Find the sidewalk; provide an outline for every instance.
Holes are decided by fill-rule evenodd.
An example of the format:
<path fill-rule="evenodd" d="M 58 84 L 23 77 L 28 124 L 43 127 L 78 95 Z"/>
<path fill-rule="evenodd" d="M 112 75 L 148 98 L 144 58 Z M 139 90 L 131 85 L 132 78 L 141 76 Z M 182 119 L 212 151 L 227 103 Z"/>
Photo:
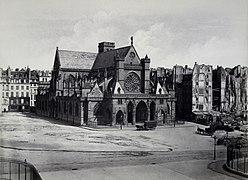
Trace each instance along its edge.
<path fill-rule="evenodd" d="M 140 166 L 135 166 L 115 167 L 97 168 L 67 171 L 49 172 L 43 172 L 39 173 L 41 174 L 43 180 L 69 180 L 67 179 L 74 180 L 128 180 L 154 180 L 165 179 L 176 180 L 192 180 L 192 178 L 187 177 L 182 174 L 178 173 L 159 165 L 138 165 Z"/>
<path fill-rule="evenodd" d="M 95 127 L 81 126 L 79 127 L 87 130 L 96 131 L 129 131 L 131 130 L 136 131 L 136 126 L 134 125 L 128 125 L 130 126 L 123 125 L 121 129 L 120 125 L 115 125 L 117 126 L 99 126 Z M 167 125 L 157 126 L 156 129 L 162 129 L 171 128 L 178 128 L 189 127 L 193 127 L 195 126 L 194 123 L 189 122 L 185 122 L 185 124 L 176 124 L 175 127 L 174 126 L 173 124 L 169 125 Z"/>

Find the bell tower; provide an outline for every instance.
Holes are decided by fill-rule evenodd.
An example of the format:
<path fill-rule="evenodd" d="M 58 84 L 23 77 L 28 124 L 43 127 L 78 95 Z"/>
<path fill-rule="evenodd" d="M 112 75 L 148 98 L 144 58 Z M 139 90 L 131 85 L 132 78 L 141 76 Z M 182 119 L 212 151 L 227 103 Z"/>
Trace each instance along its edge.
<path fill-rule="evenodd" d="M 115 43 L 113 42 L 101 42 L 100 44 L 99 42 L 98 49 L 98 53 L 100 53 L 108 51 L 115 49 Z"/>

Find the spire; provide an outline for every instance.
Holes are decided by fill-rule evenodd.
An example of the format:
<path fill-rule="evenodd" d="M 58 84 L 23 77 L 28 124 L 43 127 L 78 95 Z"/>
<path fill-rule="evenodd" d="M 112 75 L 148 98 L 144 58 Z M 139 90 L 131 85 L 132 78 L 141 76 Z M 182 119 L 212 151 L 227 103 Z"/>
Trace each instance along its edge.
<path fill-rule="evenodd" d="M 131 36 L 130 40 L 131 38 L 131 46 L 133 46 L 133 36 Z"/>
<path fill-rule="evenodd" d="M 145 59 L 148 59 L 148 57 L 146 53 Z"/>

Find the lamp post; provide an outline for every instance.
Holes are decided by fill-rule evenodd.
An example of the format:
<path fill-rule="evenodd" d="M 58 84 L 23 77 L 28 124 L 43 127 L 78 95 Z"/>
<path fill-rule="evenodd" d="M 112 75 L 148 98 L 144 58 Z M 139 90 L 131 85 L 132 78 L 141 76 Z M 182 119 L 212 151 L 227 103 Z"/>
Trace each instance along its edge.
<path fill-rule="evenodd" d="M 214 160 L 216 160 L 216 141 L 217 137 L 215 135 L 214 137 Z"/>

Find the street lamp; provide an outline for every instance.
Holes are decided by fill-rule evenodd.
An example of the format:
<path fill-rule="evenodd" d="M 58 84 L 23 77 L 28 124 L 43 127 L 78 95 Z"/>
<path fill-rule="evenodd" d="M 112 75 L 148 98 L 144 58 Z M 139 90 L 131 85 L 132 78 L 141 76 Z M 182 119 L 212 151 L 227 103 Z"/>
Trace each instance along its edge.
<path fill-rule="evenodd" d="M 214 137 L 214 161 L 216 158 L 216 141 L 217 137 L 215 135 Z"/>

